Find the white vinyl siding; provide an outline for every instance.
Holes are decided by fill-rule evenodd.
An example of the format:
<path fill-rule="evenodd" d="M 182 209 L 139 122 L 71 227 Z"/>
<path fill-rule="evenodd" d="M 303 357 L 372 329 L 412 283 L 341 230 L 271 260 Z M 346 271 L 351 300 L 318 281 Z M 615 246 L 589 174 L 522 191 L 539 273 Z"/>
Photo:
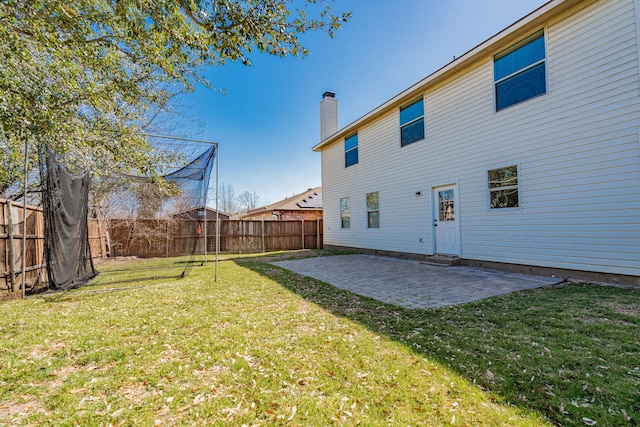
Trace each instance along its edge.
<path fill-rule="evenodd" d="M 400 148 L 397 143 L 399 125 L 397 109 L 358 129 L 360 162 L 357 168 L 344 169 L 342 144 L 334 144 L 322 150 L 325 220 L 325 244 L 421 254 L 433 254 L 432 226 L 433 210 L 429 196 L 431 188 L 454 183 L 458 185 L 462 258 L 620 274 L 638 275 L 640 270 L 640 89 L 634 0 L 601 0 L 560 21 L 551 22 L 545 29 L 547 40 L 547 94 L 510 107 L 498 113 L 494 111 L 492 56 L 459 74 L 445 84 L 423 94 L 428 144 L 413 144 Z M 518 164 L 520 209 L 490 209 L 487 202 L 487 170 Z M 338 199 L 348 194 L 355 200 L 362 200 L 372 188 L 377 189 L 385 207 L 384 226 L 379 233 L 366 233 L 366 213 L 364 203 L 352 203 L 351 228 L 348 233 L 339 233 L 329 224 L 339 224 Z"/>

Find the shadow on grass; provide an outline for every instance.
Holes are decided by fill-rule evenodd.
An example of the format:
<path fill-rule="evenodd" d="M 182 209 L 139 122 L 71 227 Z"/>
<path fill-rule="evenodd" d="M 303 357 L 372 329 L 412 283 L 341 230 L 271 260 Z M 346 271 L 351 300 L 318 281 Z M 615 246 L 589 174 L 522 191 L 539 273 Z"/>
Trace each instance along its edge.
<path fill-rule="evenodd" d="M 65 289 L 55 290 L 48 290 L 40 294 L 46 302 L 53 303 L 64 302 L 77 297 L 78 292 L 95 293 L 133 290 L 159 286 L 169 286 L 180 282 L 174 282 L 189 277 L 192 267 L 199 267 L 204 265 L 203 261 L 195 262 L 189 265 L 185 269 L 184 262 L 178 261 L 175 266 L 126 268 L 116 269 L 110 269 L 95 276 L 87 283 L 78 286 Z M 166 274 L 167 271 L 177 271 L 177 274 Z M 164 271 L 165 274 L 157 274 Z M 176 283 L 165 283 L 171 281 Z"/>
<path fill-rule="evenodd" d="M 106 286 L 128 284 L 133 283 L 153 281 L 162 280 L 167 280 L 180 279 L 185 277 L 181 274 L 175 275 L 157 275 L 145 277 L 135 277 L 119 280 L 113 280 L 106 282 L 93 282 L 83 286 L 82 285 L 82 289 L 97 287 L 102 287 Z"/>
<path fill-rule="evenodd" d="M 74 291 L 85 291 L 89 293 L 132 290 L 164 285 L 166 281 L 174 281 L 188 278 L 193 268 L 205 266 L 205 258 L 200 258 L 185 260 L 177 259 L 167 265 L 167 258 L 148 258 L 144 259 L 116 259 L 100 262 L 100 272 L 87 283 L 71 288 L 56 290 L 44 290 L 42 294 L 48 302 L 57 302 L 66 301 Z M 207 257 L 207 262 L 210 266 L 215 262 L 215 258 Z M 220 259 L 220 262 L 231 261 L 228 259 Z M 176 274 L 168 274 L 175 270 Z M 145 283 L 141 285 L 132 285 L 138 283 Z"/>
<path fill-rule="evenodd" d="M 524 291 L 463 305 L 425 310 L 405 309 L 356 294 L 270 264 L 275 261 L 316 256 L 335 255 L 330 251 L 312 251 L 238 258 L 233 259 L 237 264 L 263 275 L 338 316 L 358 322 L 377 334 L 383 335 L 410 347 L 416 352 L 448 366 L 483 389 L 501 397 L 505 402 L 544 414 L 553 424 L 566 426 L 602 425 L 611 426 L 639 425 L 640 416 L 640 290 L 578 284 L 570 284 Z"/>
<path fill-rule="evenodd" d="M 100 286 L 105 286 L 173 279 L 181 279 L 187 277 L 194 267 L 201 267 L 205 265 L 205 258 L 183 259 L 178 258 L 168 265 L 165 258 L 161 258 L 159 262 L 157 259 L 139 259 L 122 263 L 115 259 L 112 265 L 108 262 L 101 265 L 107 268 L 93 280 L 81 287 L 86 288 Z M 105 276 L 109 279 L 104 280 Z"/>

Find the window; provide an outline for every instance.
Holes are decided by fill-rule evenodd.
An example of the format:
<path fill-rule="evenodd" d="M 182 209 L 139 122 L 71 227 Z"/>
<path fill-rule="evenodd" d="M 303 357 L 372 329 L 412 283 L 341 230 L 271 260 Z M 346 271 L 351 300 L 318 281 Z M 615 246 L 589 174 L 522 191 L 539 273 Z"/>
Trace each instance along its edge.
<path fill-rule="evenodd" d="M 402 147 L 425 138 L 424 115 L 424 104 L 422 98 L 412 104 L 400 109 L 401 144 Z"/>
<path fill-rule="evenodd" d="M 511 208 L 519 206 L 518 185 L 518 175 L 517 166 L 510 166 L 504 168 L 496 169 L 488 171 L 488 184 L 490 203 L 490 209 Z"/>
<path fill-rule="evenodd" d="M 496 111 L 546 93 L 546 76 L 545 61 L 546 57 L 545 48 L 544 32 L 540 31 L 494 57 L 494 74 L 496 105 Z"/>
<path fill-rule="evenodd" d="M 350 137 L 345 139 L 345 168 L 350 166 L 358 163 L 358 133 Z"/>
<path fill-rule="evenodd" d="M 455 208 L 454 189 L 447 189 L 449 190 L 438 191 L 438 198 L 439 208 L 438 206 L 439 213 L 438 217 L 440 222 L 455 221 Z"/>
<path fill-rule="evenodd" d="M 341 228 L 350 228 L 350 200 L 347 196 L 346 198 L 341 198 L 340 201 L 341 225 Z"/>
<path fill-rule="evenodd" d="M 368 221 L 367 219 L 368 228 L 379 228 L 379 201 L 378 192 L 374 192 L 372 193 L 367 193 L 366 198 L 366 205 L 367 209 Z"/>

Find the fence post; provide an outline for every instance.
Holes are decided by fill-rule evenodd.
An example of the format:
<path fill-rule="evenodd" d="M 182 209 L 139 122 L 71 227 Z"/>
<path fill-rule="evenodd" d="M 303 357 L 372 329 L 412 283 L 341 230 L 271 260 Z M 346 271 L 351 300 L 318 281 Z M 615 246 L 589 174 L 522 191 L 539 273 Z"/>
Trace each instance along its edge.
<path fill-rule="evenodd" d="M 264 254 L 265 250 L 265 227 L 264 214 L 262 217 L 262 251 Z"/>
<path fill-rule="evenodd" d="M 304 251 L 305 247 L 305 234 L 304 223 L 304 219 L 301 220 L 302 232 L 302 248 Z"/>
<path fill-rule="evenodd" d="M 317 249 L 320 249 L 320 219 L 317 219 L 316 234 L 316 243 Z"/>
<path fill-rule="evenodd" d="M 22 286 L 22 297 L 25 298 L 26 294 L 26 286 L 27 252 L 27 217 L 28 219 L 27 211 L 26 188 L 26 183 L 25 185 L 23 201 L 23 218 L 22 241 L 22 270 L 21 268 L 22 280 L 21 282 Z"/>
<path fill-rule="evenodd" d="M 96 218 L 96 219 L 98 231 L 98 236 L 100 252 L 101 259 L 105 259 L 105 255 L 106 255 L 103 250 L 102 237 L 102 230 L 101 223 L 99 217 Z"/>
<path fill-rule="evenodd" d="M 115 256 L 111 253 L 113 249 L 111 243 L 109 230 L 110 226 L 110 220 L 106 219 L 105 218 L 104 223 L 105 231 L 105 237 L 106 253 L 108 257 Z"/>
<path fill-rule="evenodd" d="M 166 222 L 166 228 L 167 226 L 166 233 L 166 256 L 167 258 L 170 257 L 170 228 L 169 219 L 167 219 Z"/>
<path fill-rule="evenodd" d="M 9 249 L 9 258 L 11 281 L 11 292 L 16 292 L 16 282 L 15 269 L 14 236 L 13 223 L 11 211 L 12 209 L 12 205 L 11 200 L 7 200 L 6 203 L 8 214 L 8 227 Z"/>

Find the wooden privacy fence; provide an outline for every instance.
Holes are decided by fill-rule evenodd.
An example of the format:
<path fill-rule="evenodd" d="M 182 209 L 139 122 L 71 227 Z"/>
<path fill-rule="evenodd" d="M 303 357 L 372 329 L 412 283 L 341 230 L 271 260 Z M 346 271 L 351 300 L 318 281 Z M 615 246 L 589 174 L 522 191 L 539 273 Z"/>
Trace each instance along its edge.
<path fill-rule="evenodd" d="M 244 221 L 227 220 L 221 221 L 220 242 L 220 251 L 230 253 L 253 253 L 269 251 L 306 249 L 322 249 L 322 231 L 323 227 L 322 220 L 305 221 L 301 220 L 265 221 L 258 220 Z"/>
<path fill-rule="evenodd" d="M 0 291 L 16 292 L 22 283 L 22 275 L 23 263 L 26 259 L 25 268 L 25 281 L 27 290 L 31 290 L 47 282 L 46 263 L 44 257 L 44 218 L 42 208 L 27 205 L 26 212 L 26 257 L 23 261 L 23 243 L 24 205 L 0 199 Z M 95 219 L 89 219 L 89 241 L 91 248 L 92 257 L 107 257 L 109 246 L 106 223 Z"/>
<path fill-rule="evenodd" d="M 110 255 L 110 241 L 108 233 L 107 221 L 103 219 L 88 218 L 88 237 L 92 259 L 100 258 L 104 259 Z"/>
<path fill-rule="evenodd" d="M 187 219 L 172 219 L 168 220 L 111 220 L 109 224 L 109 232 L 112 256 L 161 257 L 188 255 L 192 253 L 204 254 L 204 233 L 206 227 L 207 243 L 207 254 L 215 253 L 216 237 L 216 220 L 208 220 L 205 227 L 204 221 Z M 305 221 L 301 220 L 275 221 L 249 220 L 220 220 L 220 253 L 256 253 L 269 251 L 323 248 L 323 227 L 322 220 Z"/>
<path fill-rule="evenodd" d="M 216 247 L 216 220 L 208 220 L 206 226 L 202 220 L 179 219 L 175 220 L 112 220 L 107 224 L 105 220 L 89 219 L 89 242 L 93 258 L 105 258 L 109 256 L 164 257 L 204 253 L 205 227 L 207 238 L 207 253 L 214 254 Z M 24 215 L 23 205 L 0 199 L 0 292 L 16 292 L 22 284 L 22 270 L 24 261 L 26 290 L 32 290 L 47 283 L 46 263 L 44 257 L 44 218 L 42 208 L 26 205 L 26 256 L 23 260 L 23 237 Z M 249 220 L 220 220 L 220 253 L 254 253 L 283 250 L 314 249 L 323 247 L 323 220 L 297 220 L 275 221 Z"/>
<path fill-rule="evenodd" d="M 44 256 L 44 219 L 42 209 L 27 205 L 26 212 L 26 256 L 23 260 L 24 205 L 2 200 L 0 212 L 0 241 L 3 241 L 0 245 L 0 290 L 13 292 L 17 291 L 23 280 L 22 275 L 23 264 L 25 268 L 25 282 L 30 289 L 39 284 L 46 281 L 46 274 Z"/>

